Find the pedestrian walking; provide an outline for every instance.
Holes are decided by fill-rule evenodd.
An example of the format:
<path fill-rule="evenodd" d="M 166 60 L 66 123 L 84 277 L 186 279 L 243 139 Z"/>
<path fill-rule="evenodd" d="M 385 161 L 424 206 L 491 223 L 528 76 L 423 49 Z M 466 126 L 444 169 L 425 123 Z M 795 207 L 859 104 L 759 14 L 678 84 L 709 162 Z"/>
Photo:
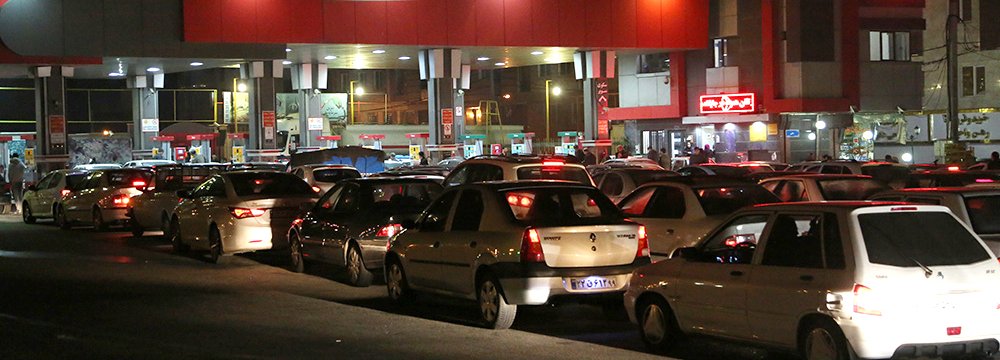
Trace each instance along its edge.
<path fill-rule="evenodd" d="M 7 178 L 11 186 L 12 206 L 12 212 L 16 214 L 19 210 L 18 207 L 21 203 L 23 199 L 24 177 L 26 167 L 19 158 L 19 154 L 13 153 L 11 155 L 9 163 L 7 167 Z"/>

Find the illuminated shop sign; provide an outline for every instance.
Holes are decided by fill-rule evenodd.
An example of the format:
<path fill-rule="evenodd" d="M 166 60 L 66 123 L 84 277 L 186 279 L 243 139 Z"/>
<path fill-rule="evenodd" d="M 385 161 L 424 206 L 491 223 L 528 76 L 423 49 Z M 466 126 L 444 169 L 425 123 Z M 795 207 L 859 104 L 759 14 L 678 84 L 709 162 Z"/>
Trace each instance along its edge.
<path fill-rule="evenodd" d="M 755 112 L 755 93 L 740 93 L 738 94 L 730 94 L 706 95 L 700 96 L 700 110 L 702 114 L 748 113 Z"/>

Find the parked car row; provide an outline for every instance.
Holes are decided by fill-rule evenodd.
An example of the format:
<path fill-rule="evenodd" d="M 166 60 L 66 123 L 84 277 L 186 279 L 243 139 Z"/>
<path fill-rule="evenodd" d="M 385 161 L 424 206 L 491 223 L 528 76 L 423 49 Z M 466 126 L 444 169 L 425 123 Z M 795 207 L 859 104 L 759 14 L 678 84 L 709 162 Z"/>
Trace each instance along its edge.
<path fill-rule="evenodd" d="M 349 166 L 309 165 L 284 171 L 182 165 L 48 174 L 34 189 L 35 197 L 49 196 L 48 203 L 32 199 L 30 217 L 55 216 L 61 226 L 92 222 L 98 230 L 112 223 L 127 224 L 137 237 L 149 230 L 162 230 L 176 252 L 205 251 L 213 263 L 242 252 L 272 250 L 287 254 L 291 270 L 302 273 L 312 261 L 345 268 L 349 285 L 364 286 L 384 279 L 388 298 L 401 305 L 410 302 L 418 292 L 475 301 L 482 326 L 497 330 L 513 325 L 519 307 L 574 302 L 599 305 L 608 311 L 623 307 L 651 351 L 667 351 L 689 335 L 707 335 L 802 353 L 806 359 L 966 356 L 985 356 L 1000 351 L 1000 287 L 1000 261 L 1000 186 L 893 190 L 899 166 L 884 163 L 862 164 L 835 162 L 805 164 L 804 173 L 774 171 L 780 164 L 758 163 L 698 165 L 672 172 L 643 164 L 605 164 L 588 168 L 558 158 L 531 156 L 481 156 L 458 163 L 450 171 L 437 167 L 400 169 L 364 178 Z M 988 173 L 972 175 L 972 184 L 992 184 Z M 906 171 L 908 182 L 925 174 Z"/>

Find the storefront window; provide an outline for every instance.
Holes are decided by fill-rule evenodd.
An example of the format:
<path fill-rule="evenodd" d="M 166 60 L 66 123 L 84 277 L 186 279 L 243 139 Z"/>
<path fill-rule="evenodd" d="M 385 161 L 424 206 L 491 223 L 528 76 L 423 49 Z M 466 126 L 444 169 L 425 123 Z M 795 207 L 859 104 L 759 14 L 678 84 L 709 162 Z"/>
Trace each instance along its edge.
<path fill-rule="evenodd" d="M 653 54 L 639 55 L 638 60 L 638 66 L 637 73 L 643 74 L 648 73 L 662 73 L 666 72 L 669 73 L 670 69 L 670 61 L 668 53 L 657 53 Z"/>
<path fill-rule="evenodd" d="M 715 68 L 721 67 L 725 67 L 730 65 L 728 58 L 728 38 L 717 38 L 713 40 L 713 48 L 714 60 L 713 64 Z"/>

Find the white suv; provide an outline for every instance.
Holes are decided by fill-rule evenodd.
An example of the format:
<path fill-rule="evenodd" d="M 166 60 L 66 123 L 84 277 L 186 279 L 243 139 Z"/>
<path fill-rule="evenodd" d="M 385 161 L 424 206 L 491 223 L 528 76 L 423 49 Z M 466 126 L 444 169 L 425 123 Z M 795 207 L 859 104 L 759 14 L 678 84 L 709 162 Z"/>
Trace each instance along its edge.
<path fill-rule="evenodd" d="M 507 156 L 483 155 L 466 160 L 460 164 L 448 174 L 443 183 L 445 187 L 481 182 L 496 181 L 535 180 L 559 180 L 570 181 L 591 186 L 595 184 L 587 170 L 584 166 L 574 163 L 567 163 L 565 159 L 557 157 L 523 156 Z"/>
<path fill-rule="evenodd" d="M 518 305 L 537 305 L 566 300 L 620 305 L 621 297 L 633 269 L 650 263 L 647 237 L 643 226 L 626 220 L 612 202 L 593 187 L 560 181 L 556 182 L 494 182 L 453 187 L 438 197 L 414 224 L 404 224 L 405 229 L 390 244 L 385 257 L 386 281 L 390 298 L 397 302 L 405 301 L 416 291 L 425 291 L 478 301 L 484 326 L 501 330 L 512 325 Z"/>
<path fill-rule="evenodd" d="M 638 323 L 644 341 L 652 350 L 665 350 L 685 334 L 704 334 L 800 352 L 807 359 L 828 359 L 984 356 L 998 352 L 1000 332 L 1000 264 L 983 242 L 945 207 L 883 202 L 828 202 L 764 205 L 737 211 L 697 247 L 679 249 L 676 257 L 641 268 L 634 273 L 624 301 L 631 320 Z"/>

